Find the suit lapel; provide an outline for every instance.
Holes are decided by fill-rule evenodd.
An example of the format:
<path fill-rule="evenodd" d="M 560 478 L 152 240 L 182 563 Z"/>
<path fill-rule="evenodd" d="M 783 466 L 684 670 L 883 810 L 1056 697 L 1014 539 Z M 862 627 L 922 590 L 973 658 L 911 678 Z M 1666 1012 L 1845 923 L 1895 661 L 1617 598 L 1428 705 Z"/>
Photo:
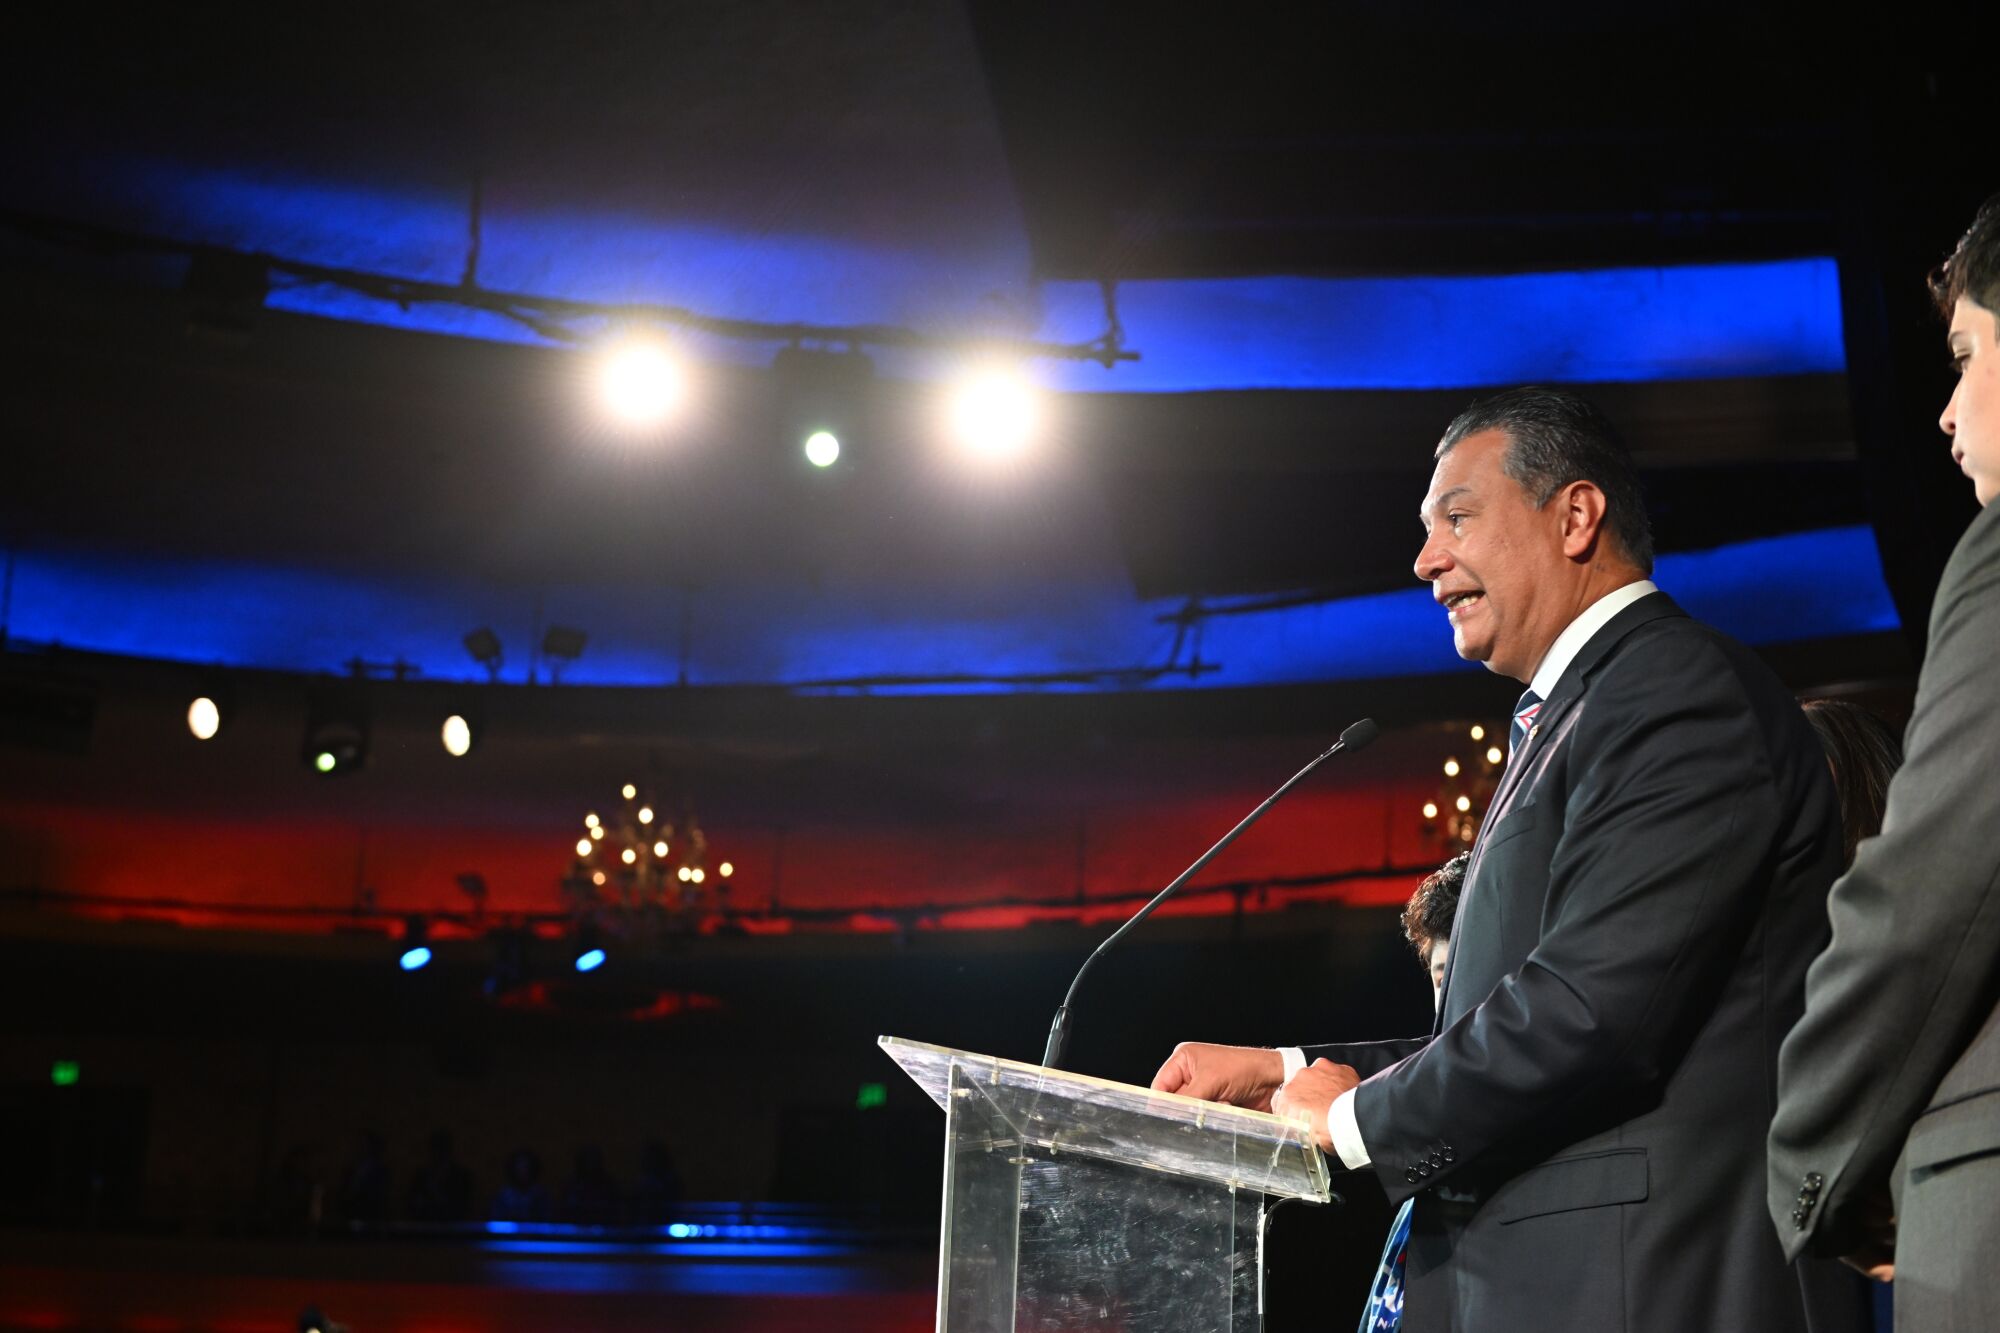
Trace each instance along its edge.
<path fill-rule="evenodd" d="M 1558 734 L 1566 714 L 1582 697 L 1591 674 L 1629 633 L 1641 625 L 1668 616 L 1685 616 L 1685 612 L 1664 593 L 1656 592 L 1639 599 L 1610 620 L 1579 651 L 1550 692 L 1524 742 L 1509 759 L 1505 772 L 1485 815 L 1474 845 L 1453 927 L 1454 943 L 1465 903 L 1476 890 L 1481 860 L 1488 832 L 1512 809 L 1546 737 Z M 1455 943 L 1448 958 L 1433 1031 L 1441 1031 L 1455 965 L 1461 954 Z"/>

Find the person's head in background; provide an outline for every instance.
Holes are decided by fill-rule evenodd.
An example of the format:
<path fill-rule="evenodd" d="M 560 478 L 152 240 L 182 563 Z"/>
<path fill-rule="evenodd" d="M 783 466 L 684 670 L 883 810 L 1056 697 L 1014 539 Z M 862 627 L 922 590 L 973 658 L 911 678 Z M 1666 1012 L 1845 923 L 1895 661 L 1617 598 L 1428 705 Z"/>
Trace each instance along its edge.
<path fill-rule="evenodd" d="M 1450 936 L 1471 852 L 1460 852 L 1423 880 L 1406 905 L 1402 917 L 1403 931 L 1432 977 L 1435 1006 L 1441 999 L 1441 989 L 1449 954 Z"/>
<path fill-rule="evenodd" d="M 1878 715 L 1855 704 L 1839 699 L 1810 699 L 1803 702 L 1804 713 L 1819 737 L 1833 774 L 1839 802 L 1844 848 L 1843 866 L 1852 865 L 1859 842 L 1880 832 L 1890 781 L 1903 759 L 1900 737 Z"/>
<path fill-rule="evenodd" d="M 1948 346 L 1959 379 L 1938 423 L 1951 442 L 1952 459 L 1972 482 L 1978 502 L 1984 507 L 2000 495 L 2000 196 L 1993 197 L 1978 212 L 1970 228 L 1929 281 L 1932 295 L 1949 325 Z"/>

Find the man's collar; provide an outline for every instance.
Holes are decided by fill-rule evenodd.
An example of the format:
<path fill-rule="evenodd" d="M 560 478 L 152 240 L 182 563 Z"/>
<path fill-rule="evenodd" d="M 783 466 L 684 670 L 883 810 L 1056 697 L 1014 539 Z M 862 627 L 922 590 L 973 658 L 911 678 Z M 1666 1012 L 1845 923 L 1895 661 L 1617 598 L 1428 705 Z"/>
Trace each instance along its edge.
<path fill-rule="evenodd" d="M 1639 579 L 1604 595 L 1579 614 L 1556 638 L 1533 674 L 1529 687 L 1538 697 L 1546 699 L 1576 656 L 1597 632 L 1621 611 L 1643 597 L 1659 590 L 1650 579 Z"/>

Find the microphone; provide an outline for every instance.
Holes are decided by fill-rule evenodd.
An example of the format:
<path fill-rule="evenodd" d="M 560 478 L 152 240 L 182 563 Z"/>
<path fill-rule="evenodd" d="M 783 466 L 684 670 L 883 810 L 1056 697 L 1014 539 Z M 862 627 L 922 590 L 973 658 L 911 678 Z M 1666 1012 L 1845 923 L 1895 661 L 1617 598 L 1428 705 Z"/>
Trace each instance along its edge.
<path fill-rule="evenodd" d="M 1090 969 L 1108 949 L 1167 900 L 1279 800 L 1323 762 L 1341 751 L 1359 751 L 1378 737 L 1379 729 L 1373 720 L 1364 718 L 1349 726 L 1332 745 L 1297 772 L 1107 938 L 1089 956 L 1078 971 L 1054 1017 L 1042 1064 L 1056 1069 L 1067 1042 L 1070 1009 L 1078 989 Z"/>

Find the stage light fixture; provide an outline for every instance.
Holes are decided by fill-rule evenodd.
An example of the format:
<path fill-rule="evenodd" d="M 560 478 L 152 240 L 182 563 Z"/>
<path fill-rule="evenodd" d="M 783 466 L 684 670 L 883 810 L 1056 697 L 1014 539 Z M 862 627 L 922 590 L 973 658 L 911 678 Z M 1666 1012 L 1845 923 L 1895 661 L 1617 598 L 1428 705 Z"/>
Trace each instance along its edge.
<path fill-rule="evenodd" d="M 948 415 L 952 436 L 963 452 L 984 462 L 1003 463 L 1020 457 L 1031 446 L 1041 419 L 1042 407 L 1038 389 L 1017 369 L 986 367 L 968 374 L 951 392 Z"/>
<path fill-rule="evenodd" d="M 401 970 L 409 972 L 420 970 L 432 961 L 433 954 L 428 942 L 428 923 L 424 918 L 417 916 L 406 917 L 399 962 Z"/>
<path fill-rule="evenodd" d="M 820 429 L 809 434 L 804 441 L 803 449 L 807 461 L 817 468 L 824 469 L 832 466 L 840 458 L 841 448 L 839 440 L 831 431 Z"/>
<path fill-rule="evenodd" d="M 629 428 L 640 430 L 655 429 L 668 423 L 677 415 L 687 396 L 687 373 L 683 362 L 662 339 L 633 335 L 603 350 L 597 368 L 597 385 L 602 403 L 614 419 Z"/>
<path fill-rule="evenodd" d="M 630 783 L 625 783 L 621 788 L 621 794 L 624 799 L 629 800 L 634 799 L 637 795 L 637 789 L 635 785 Z"/>
<path fill-rule="evenodd" d="M 334 776 L 358 770 L 365 765 L 369 749 L 369 728 L 365 716 L 355 707 L 322 706 L 314 710 L 309 717 L 301 748 L 302 761 L 321 776 Z"/>
<path fill-rule="evenodd" d="M 865 441 L 873 367 L 868 357 L 855 350 L 836 352 L 792 346 L 781 349 L 773 361 L 773 376 L 788 448 L 800 450 L 793 458 L 804 457 L 812 474 L 825 474 L 839 462 L 844 473 L 856 460 Z"/>
<path fill-rule="evenodd" d="M 578 928 L 574 942 L 573 967 L 577 973 L 589 973 L 601 967 L 607 959 L 606 951 L 601 947 L 595 927 L 586 923 Z"/>
<path fill-rule="evenodd" d="M 441 728 L 441 741 L 446 752 L 453 757 L 464 757 L 469 754 L 477 742 L 478 736 L 477 728 L 467 715 L 455 713 L 445 719 Z"/>
<path fill-rule="evenodd" d="M 214 739 L 221 729 L 223 719 L 219 702 L 207 695 L 200 695 L 191 702 L 187 711 L 187 724 L 191 733 L 196 739 L 204 741 Z"/>
<path fill-rule="evenodd" d="M 656 814 L 650 806 L 642 806 L 637 812 L 638 822 L 643 825 L 651 825 Z"/>
<path fill-rule="evenodd" d="M 1476 724 L 1471 726 L 1469 734 L 1472 741 L 1477 742 L 1484 740 L 1486 734 L 1485 729 L 1482 725 Z"/>
<path fill-rule="evenodd" d="M 491 628 L 482 626 L 464 636 L 462 642 L 469 655 L 487 671 L 490 680 L 497 681 L 503 661 L 502 645 L 498 637 Z"/>
<path fill-rule="evenodd" d="M 1422 808 L 1423 817 L 1427 820 L 1431 820 L 1436 818 L 1438 814 L 1438 806 L 1433 802 L 1426 802 Z"/>
<path fill-rule="evenodd" d="M 670 849 L 669 844 L 664 841 L 657 841 L 653 846 L 653 851 L 656 858 L 664 858 L 668 856 Z"/>
<path fill-rule="evenodd" d="M 588 640 L 585 632 L 574 628 L 562 626 L 551 626 L 544 635 L 541 646 L 541 654 L 550 661 L 551 680 L 559 684 L 562 670 L 580 657 Z"/>
<path fill-rule="evenodd" d="M 718 871 L 723 878 L 730 878 L 733 874 L 733 863 L 726 861 L 719 864 Z"/>

